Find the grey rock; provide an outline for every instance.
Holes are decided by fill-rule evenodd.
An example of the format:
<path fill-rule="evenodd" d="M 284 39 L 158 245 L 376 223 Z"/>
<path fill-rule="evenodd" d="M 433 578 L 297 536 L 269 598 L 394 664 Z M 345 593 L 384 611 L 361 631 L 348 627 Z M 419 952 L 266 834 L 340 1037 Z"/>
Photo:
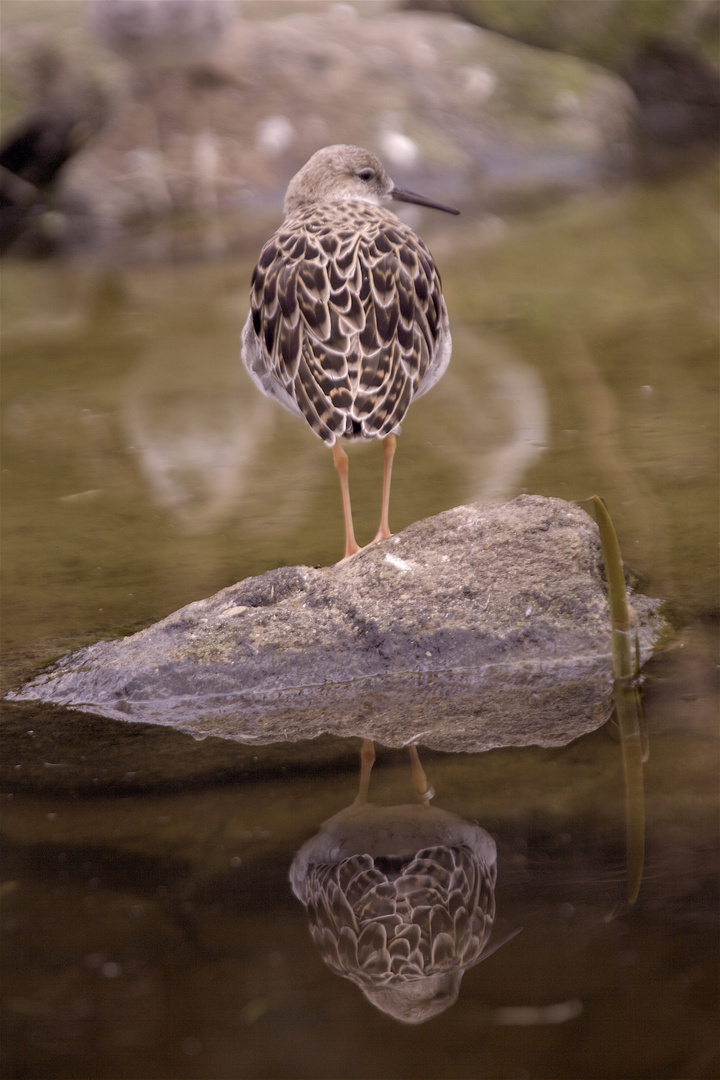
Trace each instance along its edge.
<path fill-rule="evenodd" d="M 259 743 L 305 739 L 324 733 L 367 737 L 395 747 L 417 741 L 439 750 L 474 751 L 509 745 L 561 745 L 605 722 L 611 710 L 610 625 L 597 526 L 580 507 L 557 499 L 523 495 L 511 502 L 462 506 L 417 523 L 344 564 L 328 568 L 284 567 L 244 581 L 185 607 L 155 625 L 120 641 L 100 642 L 66 656 L 10 698 L 17 701 L 39 700 L 69 706 L 110 718 L 170 725 L 185 731 Z M 641 661 L 646 659 L 663 626 L 658 601 L 638 595 L 632 599 L 640 625 Z"/>
<path fill-rule="evenodd" d="M 253 250 L 268 232 L 269 216 L 278 212 L 289 179 L 319 146 L 349 141 L 377 152 L 398 184 L 471 210 L 506 214 L 509 209 L 596 188 L 632 166 L 632 122 L 636 103 L 622 79 L 585 61 L 526 46 L 447 15 L 397 11 L 372 3 L 360 18 L 349 5 L 328 4 L 311 11 L 292 4 L 287 16 L 237 19 L 197 70 L 182 74 L 160 62 L 163 39 L 148 42 L 154 78 L 145 80 L 142 96 L 129 90 L 138 80 L 143 27 L 134 26 L 131 52 L 136 53 L 132 78 L 125 63 L 86 40 L 83 52 L 72 38 L 47 30 L 48 46 L 70 72 L 87 69 L 89 56 L 115 90 L 113 119 L 101 136 L 67 168 L 66 187 L 89 204 L 99 239 L 134 230 L 137 217 L 159 218 L 175 211 L 242 213 L 242 231 L 231 243 Z M 10 88 L 23 103 L 23 76 L 28 66 L 23 39 L 9 30 L 2 54 Z M 134 6 L 134 0 L 94 4 L 109 19 L 115 10 Z M 142 4 L 155 31 L 155 15 L 169 4 Z M 164 42 L 174 56 L 177 40 Z M 128 52 L 114 33 L 115 48 Z"/>

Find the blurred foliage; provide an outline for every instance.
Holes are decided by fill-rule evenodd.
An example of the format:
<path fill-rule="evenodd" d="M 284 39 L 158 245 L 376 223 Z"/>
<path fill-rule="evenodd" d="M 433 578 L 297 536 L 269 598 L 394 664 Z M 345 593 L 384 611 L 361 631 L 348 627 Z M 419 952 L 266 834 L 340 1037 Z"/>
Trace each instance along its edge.
<path fill-rule="evenodd" d="M 624 65 L 639 42 L 655 36 L 671 37 L 683 43 L 699 45 L 710 60 L 717 64 L 720 29 L 717 4 L 712 0 L 531 0 L 452 0 L 446 7 L 476 24 L 540 47 L 568 52 L 614 69 Z"/>

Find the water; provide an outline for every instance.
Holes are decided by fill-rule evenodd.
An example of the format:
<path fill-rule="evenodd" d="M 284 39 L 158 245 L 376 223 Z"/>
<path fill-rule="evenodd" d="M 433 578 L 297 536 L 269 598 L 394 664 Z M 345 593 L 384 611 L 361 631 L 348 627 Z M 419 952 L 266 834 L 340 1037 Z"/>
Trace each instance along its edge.
<path fill-rule="evenodd" d="M 86 1078 L 439 1077 L 709 1077 L 717 1075 L 717 640 L 717 233 L 714 174 L 646 188 L 632 187 L 511 222 L 423 228 L 442 270 L 455 341 L 452 367 L 437 389 L 412 408 L 399 443 L 390 516 L 393 529 L 465 501 L 529 492 L 575 499 L 601 493 L 611 510 L 626 560 L 646 575 L 646 591 L 667 599 L 676 641 L 644 669 L 651 756 L 645 767 L 647 834 L 645 875 L 635 907 L 625 901 L 624 796 L 619 746 L 613 724 L 560 750 L 516 749 L 469 756 L 419 752 L 438 806 L 485 828 L 498 845 L 494 940 L 522 931 L 464 976 L 457 1003 L 420 1027 L 405 1027 L 376 1009 L 322 962 L 287 876 L 295 852 L 358 793 L 358 739 L 252 747 L 31 706 L 5 706 L 2 793 L 4 826 L 5 1076 Z M 329 564 L 343 552 L 340 499 L 329 453 L 299 422 L 257 397 L 237 359 L 253 251 L 215 262 L 5 264 L 3 274 L 4 688 L 17 684 L 43 663 L 86 642 L 130 632 L 236 580 L 282 564 Z M 373 536 L 379 515 L 381 452 L 375 445 L 351 452 L 351 481 L 359 540 Z M 414 802 L 407 756 L 379 748 L 369 796 L 380 804 Z"/>

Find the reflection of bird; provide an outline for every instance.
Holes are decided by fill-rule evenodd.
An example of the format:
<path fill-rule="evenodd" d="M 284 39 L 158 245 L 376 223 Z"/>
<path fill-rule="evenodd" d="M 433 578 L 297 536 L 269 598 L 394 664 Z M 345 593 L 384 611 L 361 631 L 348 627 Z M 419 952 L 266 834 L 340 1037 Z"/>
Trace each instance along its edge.
<path fill-rule="evenodd" d="M 394 199 L 421 204 L 454 214 L 456 210 L 395 187 L 379 160 L 370 152 L 354 146 L 336 145 L 318 151 L 291 181 L 285 197 L 285 222 L 264 246 L 253 276 L 250 314 L 243 332 L 243 361 L 260 390 L 306 421 L 315 433 L 331 447 L 341 483 L 346 539 L 345 558 L 359 551 L 353 529 L 348 482 L 348 459 L 338 440 L 383 438 L 384 473 L 381 521 L 375 541 L 389 536 L 388 513 L 391 470 L 397 435 L 411 401 L 425 393 L 440 379 L 450 359 L 451 343 L 447 311 L 434 261 L 422 240 L 383 205 Z"/>
<path fill-rule="evenodd" d="M 370 742 L 364 743 L 360 793 L 354 804 L 325 822 L 319 834 L 302 846 L 289 871 L 294 893 L 307 906 L 312 937 L 328 967 L 356 983 L 375 1006 L 406 1023 L 420 1023 L 450 1007 L 457 998 L 464 971 L 490 954 L 486 947 L 495 916 L 496 845 L 486 830 L 426 803 L 381 808 L 365 802 L 374 753 Z M 425 777 L 412 747 L 414 783 L 421 790 Z"/>

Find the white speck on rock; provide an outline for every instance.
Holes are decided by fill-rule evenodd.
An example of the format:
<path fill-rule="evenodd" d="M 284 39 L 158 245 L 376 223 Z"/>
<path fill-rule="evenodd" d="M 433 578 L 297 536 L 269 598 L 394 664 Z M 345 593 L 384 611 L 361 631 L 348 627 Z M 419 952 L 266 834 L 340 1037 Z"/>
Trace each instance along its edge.
<path fill-rule="evenodd" d="M 244 605 L 238 605 L 228 608 L 220 613 L 219 618 L 223 619 L 235 616 L 241 614 L 249 608 Z"/>
<path fill-rule="evenodd" d="M 404 560 L 392 554 L 386 554 L 384 561 L 394 566 L 404 573 L 410 572 L 412 568 L 410 564 Z"/>

